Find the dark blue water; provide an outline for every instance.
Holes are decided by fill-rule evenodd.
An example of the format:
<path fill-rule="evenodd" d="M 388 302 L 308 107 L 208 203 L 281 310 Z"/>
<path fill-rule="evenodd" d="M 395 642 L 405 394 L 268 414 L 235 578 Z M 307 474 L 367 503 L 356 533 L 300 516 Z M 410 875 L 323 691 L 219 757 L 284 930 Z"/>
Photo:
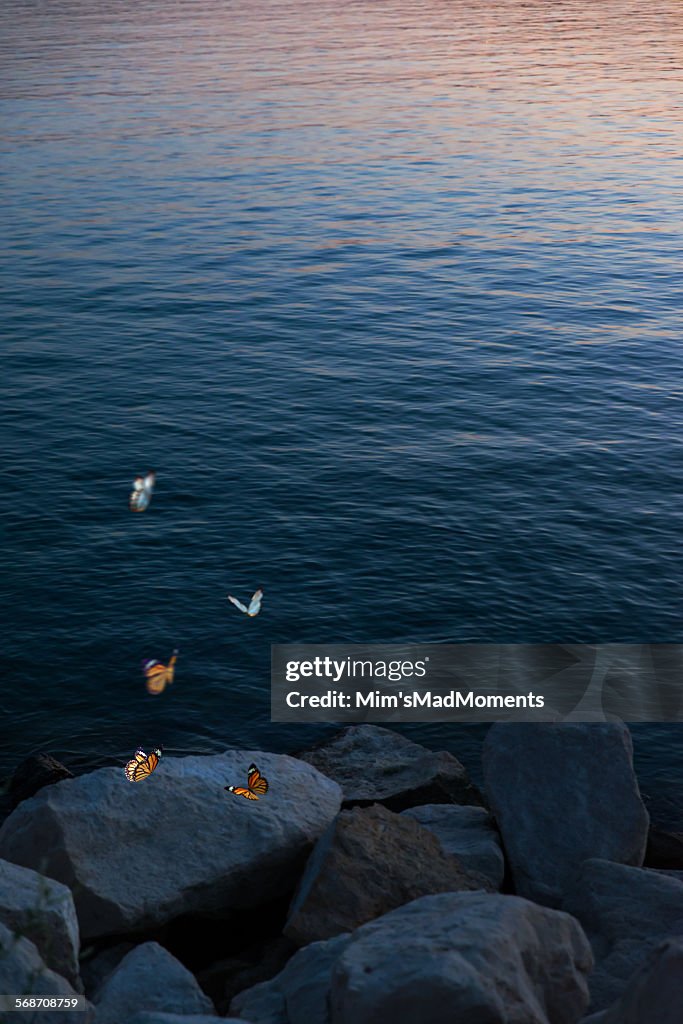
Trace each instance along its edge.
<path fill-rule="evenodd" d="M 319 733 L 269 724 L 269 644 L 290 641 L 682 641 L 683 592 L 681 474 L 683 463 L 681 8 L 679 4 L 546 2 L 246 2 L 39 3 L 14 0 L 2 5 L 3 151 L 6 244 L 2 257 L 3 398 L 5 611 L 2 768 L 35 750 L 52 749 L 77 766 L 121 761 L 139 743 L 163 742 L 168 750 L 215 750 L 230 744 L 292 750 Z M 638 761 L 646 782 L 676 780 L 683 771 L 679 728 L 640 730 Z M 139 660 L 168 654 L 181 647 L 176 684 L 160 699 L 143 692 Z M 481 731 L 444 726 L 409 731 L 474 763 Z M 136 517 L 126 507 L 132 476 L 152 468 L 159 478 L 151 509 Z M 258 585 L 266 591 L 262 615 L 249 621 L 227 603 L 228 591 L 246 599 Z"/>

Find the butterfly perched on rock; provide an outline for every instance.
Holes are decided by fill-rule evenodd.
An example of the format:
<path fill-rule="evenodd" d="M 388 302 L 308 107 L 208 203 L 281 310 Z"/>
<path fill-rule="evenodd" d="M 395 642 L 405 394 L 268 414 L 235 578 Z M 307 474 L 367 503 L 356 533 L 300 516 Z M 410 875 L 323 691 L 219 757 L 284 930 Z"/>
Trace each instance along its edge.
<path fill-rule="evenodd" d="M 174 650 L 169 662 L 167 665 L 153 659 L 142 662 L 142 668 L 146 681 L 146 689 L 151 694 L 159 694 L 163 692 L 167 684 L 172 684 L 174 677 L 174 669 L 178 654 L 178 650 Z"/>
<path fill-rule="evenodd" d="M 259 613 L 263 596 L 263 591 L 259 588 L 253 595 L 248 606 L 246 606 L 236 598 L 231 595 L 228 595 L 228 600 L 240 610 L 248 616 L 253 617 Z"/>
<path fill-rule="evenodd" d="M 131 511 L 138 512 L 145 511 L 149 506 L 151 499 L 156 477 L 154 472 L 150 472 L 145 476 L 137 476 L 133 482 L 133 489 L 129 498 L 129 507 Z"/>
<path fill-rule="evenodd" d="M 247 788 L 232 786 L 225 786 L 225 790 L 249 800 L 257 800 L 268 792 L 269 786 L 267 781 L 255 764 L 251 764 L 248 770 L 247 779 Z"/>
<path fill-rule="evenodd" d="M 135 753 L 132 759 L 128 761 L 124 768 L 125 775 L 129 782 L 139 782 L 149 777 L 156 768 L 162 755 L 162 748 L 157 748 L 153 750 L 148 754 L 139 747 Z"/>

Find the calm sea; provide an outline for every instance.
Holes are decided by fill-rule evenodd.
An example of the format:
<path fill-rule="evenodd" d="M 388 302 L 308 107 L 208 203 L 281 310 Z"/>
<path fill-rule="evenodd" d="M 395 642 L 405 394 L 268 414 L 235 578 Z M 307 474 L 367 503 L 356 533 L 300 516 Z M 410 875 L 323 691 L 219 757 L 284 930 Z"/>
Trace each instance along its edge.
<path fill-rule="evenodd" d="M 290 641 L 682 641 L 683 299 L 683 11 L 679 2 L 364 0 L 39 2 L 4 0 L 1 11 L 4 232 L 2 309 L 5 599 L 2 771 L 33 751 L 49 749 L 77 768 L 124 760 L 138 744 L 163 743 L 167 751 L 216 750 L 231 745 L 289 750 L 309 744 L 321 731 L 269 724 L 269 644 Z M 683 776 L 682 728 L 638 729 L 638 766 L 647 785 L 674 783 Z M 443 726 L 406 731 L 475 765 L 482 730 Z M 144 693 L 140 659 L 165 656 L 181 648 L 176 684 L 160 699 Z M 150 512 L 131 516 L 126 506 L 132 476 L 153 467 L 159 478 Z M 249 621 L 227 603 L 227 591 L 246 599 L 259 584 L 266 591 L 262 615 Z"/>

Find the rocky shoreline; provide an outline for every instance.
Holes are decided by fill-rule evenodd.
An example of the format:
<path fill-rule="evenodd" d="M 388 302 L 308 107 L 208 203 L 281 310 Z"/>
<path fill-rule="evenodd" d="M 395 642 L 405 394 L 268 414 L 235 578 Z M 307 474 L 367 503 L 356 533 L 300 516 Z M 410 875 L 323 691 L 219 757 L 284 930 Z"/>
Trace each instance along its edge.
<path fill-rule="evenodd" d="M 11 1024 L 204 1024 L 223 1019 L 262 1024 L 454 1024 L 680 1024 L 683 983 L 683 835 L 652 827 L 633 770 L 631 737 L 625 725 L 611 724 L 495 725 L 488 733 L 483 752 L 484 786 L 481 793 L 454 756 L 420 746 L 389 730 L 369 725 L 353 726 L 297 757 L 252 751 L 163 759 L 152 778 L 130 786 L 117 768 L 103 768 L 75 778 L 58 763 L 39 759 L 30 778 L 24 773 L 9 790 L 13 809 L 0 829 L 0 993 L 85 994 L 87 1012 L 8 1013 Z M 271 782 L 268 794 L 256 802 L 225 793 L 225 784 L 243 778 L 251 760 Z"/>

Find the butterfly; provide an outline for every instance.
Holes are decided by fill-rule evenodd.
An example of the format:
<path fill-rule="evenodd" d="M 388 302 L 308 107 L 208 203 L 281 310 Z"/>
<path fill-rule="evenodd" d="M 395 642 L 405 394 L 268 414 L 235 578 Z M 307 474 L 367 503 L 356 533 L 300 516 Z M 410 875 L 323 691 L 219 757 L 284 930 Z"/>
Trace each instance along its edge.
<path fill-rule="evenodd" d="M 135 753 L 133 758 L 125 765 L 124 772 L 129 782 L 138 782 L 143 780 L 148 777 L 156 768 L 162 755 L 162 748 L 156 748 L 147 755 L 144 750 L 138 748 Z"/>
<path fill-rule="evenodd" d="M 167 684 L 172 684 L 174 677 L 174 669 L 178 654 L 178 650 L 174 650 L 168 665 L 162 663 L 153 659 L 142 662 L 142 669 L 146 679 L 146 689 L 151 694 L 158 694 L 162 693 Z"/>
<path fill-rule="evenodd" d="M 267 781 L 259 771 L 255 764 L 251 764 L 248 770 L 247 779 L 247 788 L 231 786 L 225 786 L 225 790 L 250 800 L 257 800 L 268 792 L 269 786 Z"/>
<path fill-rule="evenodd" d="M 134 479 L 133 486 L 133 490 L 129 497 L 129 507 L 131 511 L 137 512 L 141 512 L 146 510 L 150 503 L 156 479 L 154 472 L 149 472 L 145 477 L 138 476 Z"/>
<path fill-rule="evenodd" d="M 244 613 L 251 617 L 257 615 L 260 610 L 263 593 L 262 589 L 258 589 L 253 595 L 248 607 L 236 598 L 231 595 L 228 595 L 228 600 Z"/>

